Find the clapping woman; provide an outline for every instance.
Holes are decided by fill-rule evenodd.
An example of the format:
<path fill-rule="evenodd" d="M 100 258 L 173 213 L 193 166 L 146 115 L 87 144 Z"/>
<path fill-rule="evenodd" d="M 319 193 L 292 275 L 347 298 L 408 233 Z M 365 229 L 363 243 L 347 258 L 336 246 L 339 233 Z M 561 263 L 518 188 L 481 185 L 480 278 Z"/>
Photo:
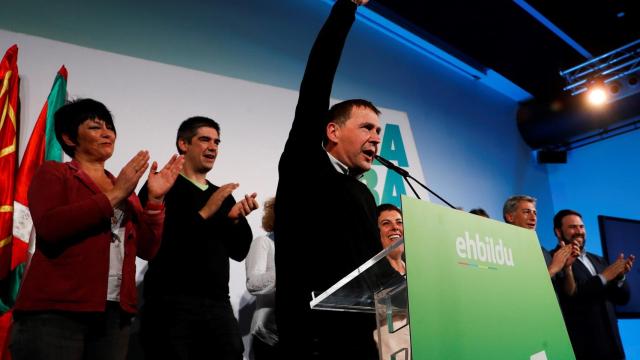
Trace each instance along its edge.
<path fill-rule="evenodd" d="M 148 177 L 149 201 L 144 209 L 133 190 L 149 167 L 150 156 L 147 151 L 140 151 L 114 176 L 105 169 L 105 162 L 113 155 L 116 138 L 116 132 L 110 111 L 101 103 L 91 99 L 80 99 L 65 105 L 55 113 L 55 134 L 64 152 L 73 159 L 67 163 L 45 162 L 33 177 L 28 195 L 28 199 L 36 234 L 36 249 L 27 270 L 15 306 L 10 348 L 14 359 L 124 359 L 127 351 L 130 321 L 136 310 L 135 258 L 151 259 L 160 245 L 164 215 L 163 198 L 174 182 L 182 167 L 183 159 L 174 155 L 162 169 L 153 161 Z"/>

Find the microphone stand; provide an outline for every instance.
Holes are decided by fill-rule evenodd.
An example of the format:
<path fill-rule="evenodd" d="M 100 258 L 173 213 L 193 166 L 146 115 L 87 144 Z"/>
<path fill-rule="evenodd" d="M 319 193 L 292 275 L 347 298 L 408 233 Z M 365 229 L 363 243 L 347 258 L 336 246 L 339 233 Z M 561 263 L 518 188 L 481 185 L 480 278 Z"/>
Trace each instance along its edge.
<path fill-rule="evenodd" d="M 436 197 L 451 208 L 455 209 L 457 208 L 447 201 L 424 184 L 419 181 L 412 176 L 408 171 L 399 167 L 390 161 L 376 154 L 374 158 L 384 166 L 402 176 L 413 192 L 415 196 L 419 199 L 421 199 L 417 192 L 409 180 L 410 178 L 423 188 Z"/>

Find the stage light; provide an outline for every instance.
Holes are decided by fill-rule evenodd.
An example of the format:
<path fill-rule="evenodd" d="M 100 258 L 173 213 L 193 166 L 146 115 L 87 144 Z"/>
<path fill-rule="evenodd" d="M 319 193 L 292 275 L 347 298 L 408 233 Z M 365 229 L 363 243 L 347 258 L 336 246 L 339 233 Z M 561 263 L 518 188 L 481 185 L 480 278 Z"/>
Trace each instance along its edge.
<path fill-rule="evenodd" d="M 590 103 L 595 102 L 601 104 L 605 102 L 611 103 L 640 92 L 640 86 L 637 86 L 640 73 L 640 38 L 626 45 L 590 60 L 573 68 L 560 72 L 567 82 L 567 86 L 563 89 L 574 96 L 586 92 Z M 601 89 L 597 91 L 594 90 L 596 85 L 600 85 Z"/>
<path fill-rule="evenodd" d="M 620 93 L 622 87 L 620 83 L 621 82 L 615 81 L 611 82 L 607 85 L 610 94 L 614 96 Z"/>
<path fill-rule="evenodd" d="M 608 98 L 608 97 L 607 93 L 603 87 L 599 86 L 595 86 L 595 87 L 589 89 L 587 93 L 587 100 L 590 105 L 595 106 L 601 106 L 607 102 Z"/>

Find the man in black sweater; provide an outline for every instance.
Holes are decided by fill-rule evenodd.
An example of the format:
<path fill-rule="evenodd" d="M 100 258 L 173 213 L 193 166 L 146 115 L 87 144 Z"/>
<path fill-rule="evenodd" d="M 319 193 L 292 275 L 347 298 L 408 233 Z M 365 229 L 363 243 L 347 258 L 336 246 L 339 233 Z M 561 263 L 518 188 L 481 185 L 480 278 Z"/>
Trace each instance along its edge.
<path fill-rule="evenodd" d="M 246 196 L 237 203 L 230 193 L 239 186 L 235 182 L 218 187 L 207 181 L 206 175 L 212 168 L 218 153 L 220 127 L 214 120 L 203 117 L 193 117 L 183 122 L 179 128 L 176 143 L 179 153 L 184 155 L 185 161 L 183 171 L 165 198 L 165 222 L 161 247 L 157 255 L 149 264 L 144 283 L 144 305 L 141 316 L 141 340 L 147 359 L 183 359 L 208 358 L 242 360 L 244 350 L 239 329 L 229 299 L 229 258 L 242 262 L 247 254 L 252 240 L 252 233 L 245 217 L 258 207 L 255 193 Z M 146 186 L 140 191 L 140 198 L 144 205 L 147 199 Z"/>
<path fill-rule="evenodd" d="M 376 324 L 373 314 L 364 314 L 310 310 L 311 292 L 320 294 L 381 250 L 374 198 L 368 188 L 358 178 L 370 169 L 379 145 L 381 126 L 378 117 L 379 111 L 370 102 L 363 100 L 349 100 L 335 105 L 329 110 L 330 96 L 333 80 L 347 35 L 354 21 L 357 5 L 365 4 L 368 0 L 337 0 L 311 51 L 300 90 L 294 121 L 279 164 L 279 182 L 277 190 L 275 228 L 277 290 L 276 295 L 276 317 L 282 349 L 290 359 L 378 359 L 372 332 Z M 312 203 L 306 204 L 304 199 L 310 199 Z"/>

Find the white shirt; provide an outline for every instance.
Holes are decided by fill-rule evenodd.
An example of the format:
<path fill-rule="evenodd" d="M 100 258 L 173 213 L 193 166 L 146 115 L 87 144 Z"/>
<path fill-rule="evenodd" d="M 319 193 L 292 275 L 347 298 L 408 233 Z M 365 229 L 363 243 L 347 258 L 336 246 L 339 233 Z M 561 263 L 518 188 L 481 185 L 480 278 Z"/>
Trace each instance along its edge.
<path fill-rule="evenodd" d="M 256 296 L 256 309 L 253 316 L 251 324 L 251 333 L 267 344 L 274 345 L 278 342 L 278 337 L 275 320 L 275 263 L 274 259 L 275 253 L 275 249 L 272 232 L 264 236 L 259 236 L 252 241 L 249 252 L 245 260 L 246 274 L 247 277 L 246 282 L 247 289 L 252 295 Z"/>
<path fill-rule="evenodd" d="M 598 274 L 593 264 L 589 259 L 586 254 L 586 251 L 582 251 L 580 255 L 579 255 L 577 259 L 582 262 L 584 266 L 585 266 L 592 276 L 598 276 L 602 282 L 603 286 L 607 284 L 607 280 L 606 279 L 602 274 Z M 616 285 L 621 288 L 626 277 L 623 276 L 621 280 L 618 281 Z"/>
<path fill-rule="evenodd" d="M 114 214 L 111 219 L 111 225 L 112 239 L 110 245 L 109 270 L 108 281 L 107 300 L 120 302 L 120 291 L 122 279 L 122 273 L 124 254 L 125 228 L 122 225 L 125 212 L 119 208 L 114 208 Z"/>
<path fill-rule="evenodd" d="M 327 153 L 327 154 L 332 164 L 336 170 L 340 173 L 353 176 L 350 172 L 347 166 L 346 166 L 336 158 L 328 152 Z M 362 178 L 364 174 L 357 174 L 359 175 L 355 176 L 358 180 Z"/>

